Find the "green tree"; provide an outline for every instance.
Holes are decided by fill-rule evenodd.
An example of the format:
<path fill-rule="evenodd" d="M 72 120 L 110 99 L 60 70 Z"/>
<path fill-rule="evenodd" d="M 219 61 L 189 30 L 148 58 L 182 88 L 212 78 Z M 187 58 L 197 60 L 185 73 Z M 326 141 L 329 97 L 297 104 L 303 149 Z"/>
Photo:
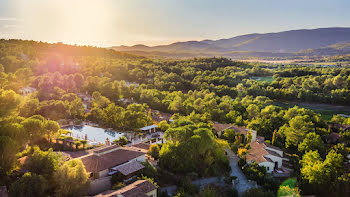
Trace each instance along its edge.
<path fill-rule="evenodd" d="M 114 141 L 114 143 L 115 143 L 121 146 L 126 146 L 124 145 L 128 144 L 128 141 L 126 137 L 125 136 L 121 136 L 120 138 Z"/>
<path fill-rule="evenodd" d="M 9 195 L 15 197 L 42 197 L 47 196 L 46 192 L 48 188 L 48 185 L 46 180 L 43 176 L 39 175 L 37 175 L 34 173 L 29 172 L 27 173 L 26 173 L 20 178 L 12 184 L 10 188 Z"/>
<path fill-rule="evenodd" d="M 25 164 L 25 168 L 29 171 L 38 174 L 38 175 L 42 175 L 49 180 L 50 179 L 51 179 L 54 173 L 59 167 L 62 164 L 63 160 L 62 155 L 53 151 L 52 149 L 47 150 L 49 151 L 45 151 L 39 150 L 41 149 L 37 146 L 33 148 L 33 154 L 29 156 L 27 161 Z"/>
<path fill-rule="evenodd" d="M 254 118 L 258 116 L 260 114 L 260 110 L 258 106 L 254 104 L 250 104 L 247 108 L 248 109 L 246 109 L 248 113 L 250 118 Z"/>
<path fill-rule="evenodd" d="M 54 179 L 57 187 L 56 191 L 55 191 L 58 196 L 72 196 L 72 197 L 84 195 L 89 186 L 90 182 L 89 181 L 89 176 L 85 169 L 84 165 L 80 159 L 75 159 L 67 162 L 60 166 L 54 174 Z"/>
<path fill-rule="evenodd" d="M 286 147 L 295 146 L 297 146 L 304 138 L 308 132 L 312 131 L 313 126 L 314 126 L 312 122 L 308 120 L 309 118 L 309 116 L 296 116 L 289 121 L 289 126 L 285 134 L 286 136 Z"/>
<path fill-rule="evenodd" d="M 301 197 L 300 192 L 298 188 L 291 188 L 287 185 L 285 186 L 280 186 L 280 188 L 279 188 L 277 196 L 280 197 L 287 197 L 285 196 L 292 197 Z"/>
<path fill-rule="evenodd" d="M 302 153 L 307 152 L 311 150 L 318 150 L 320 154 L 321 153 L 324 153 L 325 148 L 324 148 L 325 146 L 323 142 L 323 141 L 320 136 L 313 132 L 309 133 L 308 133 L 303 141 L 303 142 L 298 145 L 298 151 Z"/>
<path fill-rule="evenodd" d="M 18 145 L 17 147 L 16 141 L 7 136 L 0 136 L 0 184 L 4 184 L 6 178 L 8 178 L 7 176 L 15 169 L 17 158 L 16 159 L 16 154 L 18 150 Z"/>
<path fill-rule="evenodd" d="M 160 149 L 158 145 L 159 144 L 154 144 L 152 145 L 151 145 L 148 151 L 149 156 L 150 154 L 156 161 L 159 157 L 159 153 Z"/>
<path fill-rule="evenodd" d="M 246 143 L 249 144 L 252 140 L 252 132 L 250 129 L 247 133 L 247 138 Z"/>
<path fill-rule="evenodd" d="M 337 124 L 343 124 L 345 120 L 345 117 L 338 115 L 333 115 L 332 119 L 331 120 L 332 123 Z"/>
<path fill-rule="evenodd" d="M 20 105 L 19 110 L 21 116 L 25 117 L 29 117 L 33 115 L 38 111 L 39 107 L 39 100 L 35 98 L 34 99 L 32 98 L 27 97 L 24 102 Z"/>
<path fill-rule="evenodd" d="M 213 189 L 208 186 L 204 188 L 198 193 L 200 194 L 196 196 L 201 197 L 216 197 L 218 196 L 218 192 L 217 194 L 216 190 Z"/>
<path fill-rule="evenodd" d="M 269 191 L 264 191 L 263 189 L 259 188 L 252 188 L 254 189 L 246 190 L 242 195 L 242 197 L 275 197 L 275 194 L 273 192 Z"/>
<path fill-rule="evenodd" d="M 165 132 L 170 126 L 167 122 L 166 120 L 162 120 L 164 121 L 160 121 L 158 125 L 158 126 L 161 130 L 161 131 Z"/>
<path fill-rule="evenodd" d="M 40 137 L 44 132 L 44 125 L 43 121 L 36 118 L 30 117 L 21 122 L 21 123 L 24 127 L 24 128 L 28 135 L 30 140 L 34 140 Z"/>
<path fill-rule="evenodd" d="M 82 118 L 84 116 L 85 108 L 80 98 L 77 98 L 73 100 L 70 104 L 70 112 L 72 117 L 75 118 Z"/>
<path fill-rule="evenodd" d="M 277 130 L 274 130 L 272 138 L 272 140 L 271 144 L 274 145 L 275 145 L 276 138 L 277 136 L 276 137 L 277 133 Z"/>
<path fill-rule="evenodd" d="M 60 128 L 59 124 L 56 121 L 48 120 L 44 122 L 46 123 L 45 124 L 44 126 L 46 131 L 47 137 L 48 135 L 48 139 L 51 143 L 51 136 L 54 136 L 52 135 L 57 134 Z"/>
<path fill-rule="evenodd" d="M 21 96 L 17 94 L 12 90 L 6 90 L 0 89 L 0 118 L 1 118 L 12 113 L 17 107 L 20 104 L 21 100 Z"/>

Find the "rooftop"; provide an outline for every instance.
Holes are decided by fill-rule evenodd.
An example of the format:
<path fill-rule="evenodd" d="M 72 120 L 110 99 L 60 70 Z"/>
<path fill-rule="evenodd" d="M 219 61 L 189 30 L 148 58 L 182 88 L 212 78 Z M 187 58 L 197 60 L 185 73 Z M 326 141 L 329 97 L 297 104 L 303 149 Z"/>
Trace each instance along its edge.
<path fill-rule="evenodd" d="M 269 162 L 273 162 L 268 158 L 264 156 L 267 155 L 272 155 L 278 157 L 283 157 L 276 152 L 271 150 L 265 149 L 265 146 L 266 148 L 268 144 L 264 142 L 260 143 L 256 141 L 250 143 L 251 149 L 248 150 L 248 154 L 246 158 L 247 161 L 255 161 L 256 163 Z M 269 144 L 270 148 L 277 148 L 277 147 L 270 145 Z M 277 150 L 282 150 L 278 148 Z"/>
<path fill-rule="evenodd" d="M 137 161 L 132 161 L 130 162 L 129 162 L 123 165 L 113 168 L 112 169 L 119 172 L 124 175 L 126 176 L 133 173 L 138 172 L 138 171 L 143 169 L 145 167 Z"/>
<path fill-rule="evenodd" d="M 247 162 L 251 161 L 255 161 L 257 163 L 267 162 L 268 160 L 263 156 L 270 154 L 265 150 L 264 146 L 265 147 L 263 143 L 253 142 L 251 144 L 250 142 L 251 149 L 248 150 L 248 153 L 246 157 Z"/>
<path fill-rule="evenodd" d="M 119 147 L 119 148 L 110 152 L 103 154 L 98 155 L 94 154 L 90 154 L 86 156 L 80 157 L 80 158 L 84 164 L 87 171 L 90 172 L 97 172 L 114 167 L 120 165 L 140 156 L 145 155 L 145 153 L 140 151 L 135 150 L 131 148 L 125 147 Z"/>
<path fill-rule="evenodd" d="M 135 148 L 143 149 L 148 151 L 151 145 L 146 143 L 140 143 L 132 145 L 132 147 L 137 147 Z"/>
<path fill-rule="evenodd" d="M 147 180 L 139 180 L 118 190 L 112 190 L 104 192 L 95 196 L 96 197 L 147 197 L 147 195 L 146 194 L 158 188 L 153 184 Z"/>
<path fill-rule="evenodd" d="M 214 123 L 213 126 L 214 130 L 218 132 L 228 129 L 234 126 L 230 124 L 226 124 Z"/>
<path fill-rule="evenodd" d="M 112 145 L 110 146 L 107 145 L 103 146 L 96 148 L 91 151 L 94 153 L 101 153 L 109 151 L 115 149 L 119 148 L 119 145 Z"/>
<path fill-rule="evenodd" d="M 140 130 L 145 131 L 155 128 L 159 127 L 156 125 L 151 125 L 149 126 L 145 126 L 147 127 L 140 128 Z"/>

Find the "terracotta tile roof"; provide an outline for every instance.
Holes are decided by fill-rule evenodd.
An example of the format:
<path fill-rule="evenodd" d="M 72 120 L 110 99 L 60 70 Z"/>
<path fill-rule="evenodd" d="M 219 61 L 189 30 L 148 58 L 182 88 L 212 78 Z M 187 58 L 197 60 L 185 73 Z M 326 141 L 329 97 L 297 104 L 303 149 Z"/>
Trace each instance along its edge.
<path fill-rule="evenodd" d="M 242 127 L 236 126 L 229 124 L 225 124 L 215 123 L 213 124 L 214 130 L 218 132 L 223 131 L 227 129 L 231 129 L 235 130 L 235 132 L 242 134 L 246 136 L 249 130 L 249 129 L 245 128 L 247 127 Z"/>
<path fill-rule="evenodd" d="M 151 145 L 146 143 L 137 143 L 139 144 L 135 144 L 131 146 L 134 147 L 146 150 L 148 151 Z"/>
<path fill-rule="evenodd" d="M 213 126 L 214 130 L 218 132 L 220 132 L 224 130 L 229 129 L 233 127 L 234 126 L 230 124 L 226 124 L 214 123 Z"/>
<path fill-rule="evenodd" d="M 92 154 L 86 156 L 80 157 L 80 158 L 84 164 L 87 171 L 90 172 L 99 172 L 103 170 L 111 168 L 127 162 L 142 155 L 145 155 L 145 153 L 126 147 L 120 147 L 119 149 L 103 154 L 100 155 Z"/>
<path fill-rule="evenodd" d="M 248 150 L 248 156 L 247 154 L 246 159 L 249 163 L 249 161 L 254 161 L 257 163 L 267 162 L 271 162 L 273 161 L 269 158 L 265 157 L 267 155 L 271 155 L 279 157 L 283 157 L 276 152 L 271 150 L 265 149 L 267 146 L 265 142 L 260 143 L 256 141 L 257 142 L 251 142 L 250 145 L 251 149 Z M 273 145 L 272 147 L 274 147 Z"/>
<path fill-rule="evenodd" d="M 249 130 L 250 129 L 248 129 L 244 127 L 242 127 L 234 126 L 234 130 L 237 132 L 246 136 Z"/>
<path fill-rule="evenodd" d="M 341 135 L 339 133 L 333 132 L 331 133 L 327 136 L 326 135 L 326 139 L 327 143 L 336 143 L 341 137 Z"/>
<path fill-rule="evenodd" d="M 28 156 L 25 156 L 18 159 L 18 160 L 21 165 L 23 165 L 27 162 L 28 158 Z"/>
<path fill-rule="evenodd" d="M 166 113 L 156 110 L 152 110 L 152 116 L 151 116 L 153 121 L 159 122 L 164 120 L 168 121 L 167 120 L 171 119 L 172 115 L 173 114 Z"/>
<path fill-rule="evenodd" d="M 92 152 L 97 153 L 101 153 L 111 150 L 119 148 L 119 145 L 114 145 L 108 146 L 110 145 L 106 145 L 99 147 L 92 150 Z"/>
<path fill-rule="evenodd" d="M 137 172 L 143 169 L 145 167 L 137 161 L 132 161 L 130 162 L 129 162 L 121 166 L 119 166 L 115 168 L 112 169 L 115 170 L 126 176 L 133 173 Z"/>
<path fill-rule="evenodd" d="M 265 150 L 264 146 L 265 147 L 263 143 L 253 142 L 249 144 L 251 145 L 249 146 L 252 148 L 248 150 L 248 155 L 246 157 L 247 162 L 252 161 L 254 161 L 259 164 L 260 163 L 269 161 L 263 156 L 270 154 Z"/>
<path fill-rule="evenodd" d="M 139 180 L 118 190 L 114 191 L 107 191 L 97 195 L 94 197 L 115 197 L 119 196 L 126 197 L 147 197 L 146 193 L 150 192 L 158 188 L 153 184 L 147 180 Z"/>

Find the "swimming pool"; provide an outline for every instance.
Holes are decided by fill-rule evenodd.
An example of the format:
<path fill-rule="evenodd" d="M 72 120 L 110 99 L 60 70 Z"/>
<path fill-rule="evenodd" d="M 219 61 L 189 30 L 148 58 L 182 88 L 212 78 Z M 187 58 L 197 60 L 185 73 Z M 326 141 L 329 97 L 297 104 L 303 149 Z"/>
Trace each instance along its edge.
<path fill-rule="evenodd" d="M 116 132 L 107 130 L 102 128 L 94 127 L 86 125 L 82 125 L 84 126 L 70 126 L 64 127 L 62 128 L 72 132 L 72 136 L 75 137 L 82 139 L 85 139 L 86 134 L 87 135 L 87 139 L 91 141 L 96 141 L 101 143 L 105 143 L 107 137 L 111 142 L 112 142 L 117 139 L 118 139 L 122 136 L 124 136 L 124 133 Z"/>

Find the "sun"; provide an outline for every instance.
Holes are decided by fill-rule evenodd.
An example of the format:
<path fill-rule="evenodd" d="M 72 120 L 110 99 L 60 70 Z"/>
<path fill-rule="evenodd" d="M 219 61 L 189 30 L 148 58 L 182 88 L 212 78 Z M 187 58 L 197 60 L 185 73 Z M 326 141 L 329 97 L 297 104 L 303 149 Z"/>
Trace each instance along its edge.
<path fill-rule="evenodd" d="M 81 44 L 86 45 L 90 44 L 97 45 L 103 45 L 104 38 L 108 37 L 113 27 L 113 22 L 115 15 L 112 10 L 105 1 L 93 0 L 64 0 L 54 1 L 34 0 L 23 4 L 22 14 L 24 19 L 24 25 L 25 31 L 34 37 L 30 39 L 45 40 L 51 42 L 62 42 L 70 44 Z"/>

